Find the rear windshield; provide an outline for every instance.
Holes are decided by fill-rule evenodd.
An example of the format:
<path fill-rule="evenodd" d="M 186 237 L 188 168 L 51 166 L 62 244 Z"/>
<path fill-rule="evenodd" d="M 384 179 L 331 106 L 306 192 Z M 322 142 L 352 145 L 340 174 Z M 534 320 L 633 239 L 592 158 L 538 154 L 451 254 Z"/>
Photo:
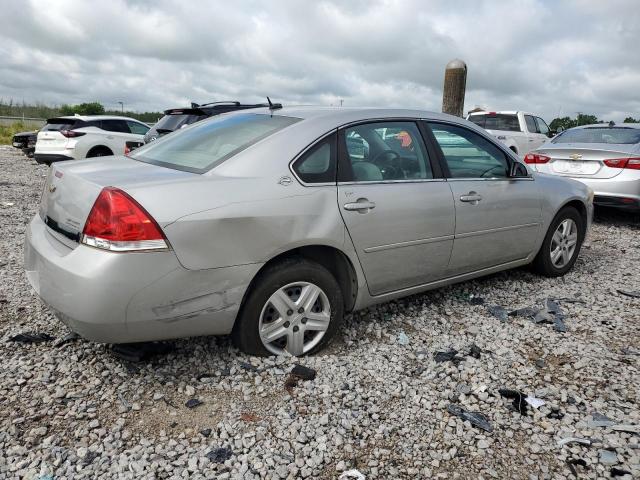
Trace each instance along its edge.
<path fill-rule="evenodd" d="M 617 144 L 633 144 L 640 143 L 640 129 L 624 127 L 588 127 L 568 130 L 555 137 L 551 142 L 555 144 L 560 143 L 594 143 Z"/>
<path fill-rule="evenodd" d="M 252 145 L 282 129 L 301 120 L 290 117 L 247 113 L 228 116 L 215 117 L 210 120 L 196 124 L 191 127 L 148 144 L 132 153 L 130 157 L 140 161 L 194 173 L 204 173 Z"/>
<path fill-rule="evenodd" d="M 468 120 L 479 126 L 488 130 L 519 131 L 520 131 L 519 121 L 516 114 L 500 114 L 492 115 L 482 114 L 480 115 L 471 115 Z"/>
<path fill-rule="evenodd" d="M 83 122 L 72 119 L 67 119 L 62 118 L 58 119 L 48 119 L 46 125 L 40 131 L 53 131 L 70 130 L 77 127 L 77 123 L 78 124 Z"/>
<path fill-rule="evenodd" d="M 182 127 L 190 124 L 200 120 L 207 117 L 198 115 L 188 114 L 170 114 L 163 117 L 155 124 L 153 128 L 157 131 L 162 130 L 174 131 Z"/>

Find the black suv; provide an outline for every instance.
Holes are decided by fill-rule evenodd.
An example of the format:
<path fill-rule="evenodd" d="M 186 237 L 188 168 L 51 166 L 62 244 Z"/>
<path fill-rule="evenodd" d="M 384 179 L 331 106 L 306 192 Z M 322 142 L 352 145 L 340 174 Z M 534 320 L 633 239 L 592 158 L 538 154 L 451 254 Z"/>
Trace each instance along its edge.
<path fill-rule="evenodd" d="M 179 129 L 185 126 L 216 115 L 233 111 L 264 107 L 269 107 L 269 103 L 257 104 L 242 104 L 237 101 L 226 101 L 222 102 L 214 102 L 200 105 L 193 102 L 190 108 L 177 108 L 164 111 L 164 115 L 147 133 L 144 137 L 144 142 L 148 143 L 159 137 Z"/>

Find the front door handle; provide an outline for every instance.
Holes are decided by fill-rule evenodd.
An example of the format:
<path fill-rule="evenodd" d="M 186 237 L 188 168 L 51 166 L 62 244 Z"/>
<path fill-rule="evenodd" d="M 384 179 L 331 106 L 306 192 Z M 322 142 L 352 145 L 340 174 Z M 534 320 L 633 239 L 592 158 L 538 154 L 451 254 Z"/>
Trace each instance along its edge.
<path fill-rule="evenodd" d="M 365 198 L 358 198 L 356 202 L 343 204 L 344 209 L 350 211 L 357 211 L 360 213 L 365 213 L 369 210 L 375 208 L 376 204 L 372 202 Z"/>
<path fill-rule="evenodd" d="M 473 204 L 474 205 L 478 203 L 478 202 L 482 200 L 482 196 L 473 191 L 472 191 L 465 195 L 460 196 L 460 201 Z"/>

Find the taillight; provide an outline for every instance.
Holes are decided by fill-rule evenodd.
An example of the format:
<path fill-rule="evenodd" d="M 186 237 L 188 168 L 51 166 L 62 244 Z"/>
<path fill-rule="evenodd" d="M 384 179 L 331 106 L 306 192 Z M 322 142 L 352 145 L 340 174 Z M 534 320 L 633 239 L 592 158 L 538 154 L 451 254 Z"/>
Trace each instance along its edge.
<path fill-rule="evenodd" d="M 604 160 L 604 164 L 612 168 L 631 169 L 636 170 L 640 170 L 640 157 L 634 157 L 630 158 L 610 159 Z"/>
<path fill-rule="evenodd" d="M 530 153 L 526 155 L 524 159 L 525 163 L 530 164 L 544 164 L 549 162 L 551 158 L 547 156 L 536 154 Z"/>
<path fill-rule="evenodd" d="M 100 193 L 91 210 L 84 227 L 82 237 L 82 243 L 94 247 L 117 252 L 168 249 L 168 244 L 159 226 L 146 210 L 131 197 L 122 190 L 112 187 L 105 187 Z"/>
<path fill-rule="evenodd" d="M 131 151 L 131 150 L 128 145 L 125 144 L 124 153 L 124 155 L 128 155 Z"/>
<path fill-rule="evenodd" d="M 86 134 L 85 132 L 80 132 L 73 130 L 60 130 L 60 133 L 64 136 L 68 138 L 73 138 L 82 136 Z"/>

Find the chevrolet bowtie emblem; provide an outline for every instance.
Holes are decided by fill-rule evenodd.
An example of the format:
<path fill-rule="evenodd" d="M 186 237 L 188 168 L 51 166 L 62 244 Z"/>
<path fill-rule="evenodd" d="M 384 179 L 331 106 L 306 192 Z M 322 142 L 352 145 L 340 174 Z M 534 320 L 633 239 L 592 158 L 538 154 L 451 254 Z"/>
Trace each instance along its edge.
<path fill-rule="evenodd" d="M 571 154 L 569 157 L 573 160 L 577 160 L 582 158 L 582 156 L 583 155 L 575 153 L 577 154 Z"/>

